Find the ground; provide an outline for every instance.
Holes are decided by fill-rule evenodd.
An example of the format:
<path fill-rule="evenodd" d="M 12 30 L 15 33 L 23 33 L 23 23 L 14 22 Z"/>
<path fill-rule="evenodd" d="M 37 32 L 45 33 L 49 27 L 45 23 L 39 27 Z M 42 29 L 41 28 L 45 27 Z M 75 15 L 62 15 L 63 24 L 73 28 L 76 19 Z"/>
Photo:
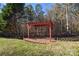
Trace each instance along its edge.
<path fill-rule="evenodd" d="M 24 55 L 29 56 L 40 56 L 38 55 L 45 56 L 51 56 L 49 55 L 54 56 L 75 56 L 79 55 L 79 41 L 61 41 L 57 40 L 56 42 L 53 42 L 49 44 L 40 44 L 29 42 L 22 40 L 16 39 L 4 38 L 0 38 L 0 55 L 5 55 L 14 56 L 18 56 L 16 55 L 21 56 L 26 56 Z"/>

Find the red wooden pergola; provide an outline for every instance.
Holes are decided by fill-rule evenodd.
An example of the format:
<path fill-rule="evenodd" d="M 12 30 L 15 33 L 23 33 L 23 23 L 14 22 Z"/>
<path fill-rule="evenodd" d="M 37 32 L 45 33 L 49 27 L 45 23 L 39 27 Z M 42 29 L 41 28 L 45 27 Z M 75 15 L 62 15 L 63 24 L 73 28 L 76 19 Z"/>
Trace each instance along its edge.
<path fill-rule="evenodd" d="M 39 26 L 37 27 L 42 26 L 47 26 L 47 27 L 49 31 L 49 38 L 51 38 L 51 28 L 53 27 L 53 23 L 50 19 L 49 21 L 43 22 L 29 22 L 25 24 L 28 26 L 26 26 L 28 30 L 28 38 L 30 38 L 29 35 L 29 29 L 30 31 L 32 27 L 34 27 Z"/>

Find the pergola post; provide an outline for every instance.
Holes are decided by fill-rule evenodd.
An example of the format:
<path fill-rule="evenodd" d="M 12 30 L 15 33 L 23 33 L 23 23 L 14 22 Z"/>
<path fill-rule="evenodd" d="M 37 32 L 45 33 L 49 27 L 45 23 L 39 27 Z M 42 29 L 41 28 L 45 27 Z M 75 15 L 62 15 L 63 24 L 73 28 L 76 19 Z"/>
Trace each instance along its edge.
<path fill-rule="evenodd" d="M 51 24 L 49 27 L 49 38 L 51 42 Z"/>
<path fill-rule="evenodd" d="M 27 24 L 28 36 L 29 39 L 29 24 Z"/>

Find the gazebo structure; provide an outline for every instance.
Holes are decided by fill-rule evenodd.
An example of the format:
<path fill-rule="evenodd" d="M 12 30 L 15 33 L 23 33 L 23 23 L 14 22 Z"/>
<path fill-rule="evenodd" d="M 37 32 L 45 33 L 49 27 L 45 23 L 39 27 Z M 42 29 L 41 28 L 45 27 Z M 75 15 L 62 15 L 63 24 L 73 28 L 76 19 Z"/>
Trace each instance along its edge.
<path fill-rule="evenodd" d="M 30 38 L 30 33 L 29 35 L 30 31 L 31 30 L 33 30 L 30 28 L 37 27 L 47 27 L 48 29 L 48 33 L 50 40 L 51 38 L 52 31 L 53 25 L 53 23 L 50 19 L 49 21 L 41 22 L 30 22 L 26 23 L 27 31 L 28 38 Z"/>

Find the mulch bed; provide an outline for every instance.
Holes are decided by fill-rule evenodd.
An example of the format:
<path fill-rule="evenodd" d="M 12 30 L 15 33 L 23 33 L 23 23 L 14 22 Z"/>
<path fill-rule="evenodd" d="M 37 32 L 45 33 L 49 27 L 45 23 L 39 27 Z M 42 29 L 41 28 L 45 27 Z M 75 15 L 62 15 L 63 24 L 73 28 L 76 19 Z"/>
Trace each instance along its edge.
<path fill-rule="evenodd" d="M 32 38 L 24 38 L 23 40 L 30 42 L 43 44 L 48 44 L 52 42 L 53 42 L 57 41 L 53 38 L 52 37 L 50 42 L 50 38 L 41 38 L 43 39 L 34 38 L 36 39 Z"/>

